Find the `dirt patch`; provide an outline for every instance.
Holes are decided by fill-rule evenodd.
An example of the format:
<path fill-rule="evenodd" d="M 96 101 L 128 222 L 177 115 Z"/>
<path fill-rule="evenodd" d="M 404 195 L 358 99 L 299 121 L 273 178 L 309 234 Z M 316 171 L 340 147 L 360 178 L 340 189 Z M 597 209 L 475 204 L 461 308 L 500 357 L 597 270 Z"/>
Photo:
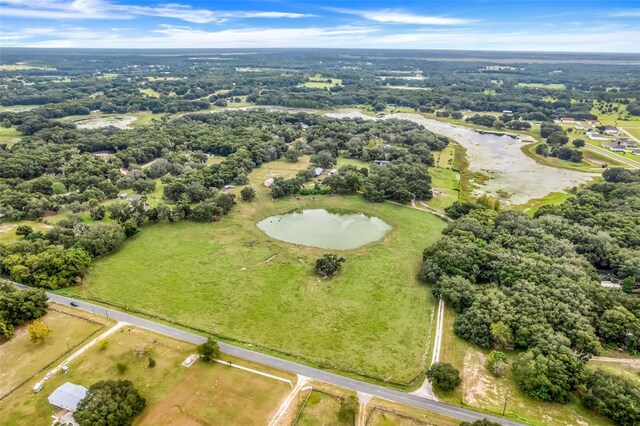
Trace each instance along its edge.
<path fill-rule="evenodd" d="M 133 116 L 107 116 L 105 117 L 95 117 L 77 120 L 73 122 L 80 129 L 94 129 L 112 126 L 122 129 L 126 129 L 130 128 L 130 126 L 137 118 Z"/>
<path fill-rule="evenodd" d="M 10 231 L 16 227 L 16 225 L 14 224 L 7 224 L 3 225 L 0 225 L 0 233 L 10 232 Z"/>
<path fill-rule="evenodd" d="M 462 392 L 463 404 L 475 407 L 500 404 L 500 401 L 496 396 L 500 394 L 500 390 L 494 379 L 489 376 L 485 369 L 485 357 L 483 353 L 474 349 L 470 349 L 466 354 L 464 360 L 463 376 L 464 378 Z"/>

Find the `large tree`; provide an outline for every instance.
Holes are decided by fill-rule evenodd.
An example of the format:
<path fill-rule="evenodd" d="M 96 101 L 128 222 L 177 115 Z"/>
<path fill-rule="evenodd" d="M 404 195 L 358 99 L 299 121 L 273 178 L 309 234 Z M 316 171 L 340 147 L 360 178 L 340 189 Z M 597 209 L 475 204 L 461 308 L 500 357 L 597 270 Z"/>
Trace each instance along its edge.
<path fill-rule="evenodd" d="M 126 426 L 131 424 L 133 420 L 146 406 L 146 401 L 135 388 L 130 380 L 107 380 L 97 382 L 89 388 L 87 395 L 79 402 L 77 409 L 74 413 L 75 420 L 82 426 Z"/>

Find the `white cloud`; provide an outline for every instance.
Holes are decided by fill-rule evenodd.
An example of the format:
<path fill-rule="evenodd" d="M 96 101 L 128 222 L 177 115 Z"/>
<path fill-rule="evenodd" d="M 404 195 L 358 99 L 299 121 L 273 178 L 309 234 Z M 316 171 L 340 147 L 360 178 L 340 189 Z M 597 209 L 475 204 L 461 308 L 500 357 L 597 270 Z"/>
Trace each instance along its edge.
<path fill-rule="evenodd" d="M 171 3 L 152 6 L 144 6 L 117 4 L 102 0 L 31 0 L 0 0 L 0 4 L 6 4 L 14 7 L 2 7 L 1 12 L 3 16 L 39 19 L 72 20 L 91 19 L 130 19 L 136 16 L 148 16 L 170 18 L 195 23 L 220 23 L 232 19 L 243 19 L 266 18 L 270 19 L 283 18 L 292 19 L 310 17 L 315 15 L 297 13 L 273 11 L 220 11 L 194 8 L 188 5 Z"/>
<path fill-rule="evenodd" d="M 135 35 L 135 48 L 273 48 L 282 47 L 311 48 L 375 48 L 398 49 L 445 49 L 580 52 L 638 52 L 637 31 L 627 28 L 593 27 L 584 32 L 576 32 L 574 28 L 536 34 L 528 31 L 489 33 L 478 31 L 454 31 L 445 29 L 441 31 L 408 31 L 389 34 L 382 32 L 381 28 L 370 26 L 348 26 L 292 28 L 241 28 L 216 31 L 209 31 L 181 26 L 162 25 L 147 33 Z M 28 38 L 34 34 L 12 33 L 4 43 L 14 46 L 37 47 L 64 47 L 131 48 L 132 38 L 131 33 L 108 32 L 103 33 L 86 29 L 76 29 L 72 31 L 56 31 L 59 37 L 46 40 Z"/>
<path fill-rule="evenodd" d="M 359 16 L 366 19 L 382 23 L 406 24 L 429 25 L 436 25 L 445 26 L 465 24 L 471 22 L 470 20 L 437 16 L 429 16 L 413 14 L 393 9 L 369 10 L 363 10 L 336 8 L 327 8 L 330 10 L 340 13 Z"/>
<path fill-rule="evenodd" d="M 640 9 L 628 9 L 626 10 L 621 10 L 610 13 L 609 16 L 614 17 L 640 17 Z"/>

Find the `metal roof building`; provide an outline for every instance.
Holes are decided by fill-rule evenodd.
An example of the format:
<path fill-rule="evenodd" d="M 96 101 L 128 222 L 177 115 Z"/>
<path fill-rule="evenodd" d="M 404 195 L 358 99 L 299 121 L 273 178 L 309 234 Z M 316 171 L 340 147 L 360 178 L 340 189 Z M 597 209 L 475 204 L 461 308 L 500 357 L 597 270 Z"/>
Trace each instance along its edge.
<path fill-rule="evenodd" d="M 48 398 L 49 403 L 57 407 L 71 411 L 75 411 L 79 402 L 85 397 L 88 391 L 85 387 L 66 382 L 55 390 Z"/>

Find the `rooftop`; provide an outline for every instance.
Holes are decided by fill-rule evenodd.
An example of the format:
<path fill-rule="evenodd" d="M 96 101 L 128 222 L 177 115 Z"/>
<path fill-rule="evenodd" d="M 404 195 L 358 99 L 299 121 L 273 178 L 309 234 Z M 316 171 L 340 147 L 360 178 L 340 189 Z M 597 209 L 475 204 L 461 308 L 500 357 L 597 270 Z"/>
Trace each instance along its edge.
<path fill-rule="evenodd" d="M 71 411 L 75 411 L 79 402 L 85 397 L 88 391 L 85 387 L 67 382 L 57 388 L 48 398 L 49 403 L 57 407 Z"/>

